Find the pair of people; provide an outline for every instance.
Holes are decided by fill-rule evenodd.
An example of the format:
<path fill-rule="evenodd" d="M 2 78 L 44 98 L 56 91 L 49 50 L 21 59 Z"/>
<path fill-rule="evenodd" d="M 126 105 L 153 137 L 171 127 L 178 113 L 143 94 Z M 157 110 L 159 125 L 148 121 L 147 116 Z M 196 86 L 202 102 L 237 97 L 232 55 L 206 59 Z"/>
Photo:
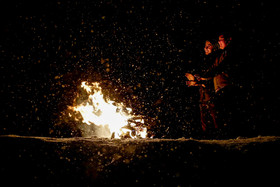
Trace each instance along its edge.
<path fill-rule="evenodd" d="M 220 137 L 227 137 L 231 136 L 231 132 L 233 119 L 233 113 L 232 106 L 233 108 L 231 93 L 231 86 L 230 73 L 232 62 L 231 37 L 223 35 L 219 35 L 218 42 L 207 40 L 205 43 L 204 49 L 205 57 L 202 66 L 197 74 L 193 74 L 187 73 L 185 75 L 188 80 L 186 83 L 189 86 L 199 86 L 200 100 L 199 104 L 200 108 L 200 113 L 202 129 L 205 134 L 209 136 Z"/>

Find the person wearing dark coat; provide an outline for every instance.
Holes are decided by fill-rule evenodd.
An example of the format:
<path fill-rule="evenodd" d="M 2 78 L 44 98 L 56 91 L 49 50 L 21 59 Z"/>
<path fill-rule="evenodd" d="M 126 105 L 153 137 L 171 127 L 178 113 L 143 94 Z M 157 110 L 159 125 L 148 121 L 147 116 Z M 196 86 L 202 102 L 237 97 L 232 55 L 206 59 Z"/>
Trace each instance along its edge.
<path fill-rule="evenodd" d="M 214 102 L 216 110 L 217 122 L 220 129 L 221 130 L 220 135 L 222 137 L 230 138 L 235 135 L 233 131 L 234 115 L 234 97 L 233 92 L 234 94 L 234 89 L 231 78 L 231 74 L 233 69 L 234 64 L 233 52 L 231 42 L 232 38 L 228 36 L 224 35 L 220 35 L 218 43 L 219 43 L 219 50 L 217 51 L 217 55 L 214 64 L 208 69 L 207 69 L 203 75 L 205 77 L 213 77 L 214 88 L 215 92 L 215 97 Z"/>
<path fill-rule="evenodd" d="M 204 138 L 209 138 L 214 137 L 214 133 L 215 135 L 218 128 L 218 126 L 216 120 L 216 115 L 215 108 L 213 100 L 214 89 L 213 82 L 213 78 L 201 78 L 198 74 L 203 74 L 213 63 L 215 59 L 215 54 L 216 48 L 215 41 L 213 40 L 206 40 L 204 48 L 204 57 L 200 64 L 198 70 L 195 71 L 195 75 L 188 73 L 186 73 L 186 77 L 188 78 L 187 85 L 190 86 L 198 86 L 199 88 L 199 96 L 200 94 L 199 100 L 200 116 L 201 126 L 203 133 Z"/>

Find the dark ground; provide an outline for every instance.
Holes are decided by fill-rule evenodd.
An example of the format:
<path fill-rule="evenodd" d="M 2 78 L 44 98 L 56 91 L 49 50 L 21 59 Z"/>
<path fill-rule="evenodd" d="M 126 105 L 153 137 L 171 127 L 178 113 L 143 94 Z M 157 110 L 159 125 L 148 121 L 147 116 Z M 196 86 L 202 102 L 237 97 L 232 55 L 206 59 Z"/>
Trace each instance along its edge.
<path fill-rule="evenodd" d="M 1 168 L 0 172 L 1 183 L 10 186 L 18 185 L 39 186 L 131 186 L 252 186 L 277 186 L 279 182 L 280 153 L 279 150 L 280 138 L 271 136 L 241 139 L 219 140 L 171 139 L 151 139 L 133 140 L 129 139 L 119 140 L 84 138 L 61 138 L 33 137 L 11 135 L 0 137 L 0 141 L 1 157 L 0 162 Z"/>

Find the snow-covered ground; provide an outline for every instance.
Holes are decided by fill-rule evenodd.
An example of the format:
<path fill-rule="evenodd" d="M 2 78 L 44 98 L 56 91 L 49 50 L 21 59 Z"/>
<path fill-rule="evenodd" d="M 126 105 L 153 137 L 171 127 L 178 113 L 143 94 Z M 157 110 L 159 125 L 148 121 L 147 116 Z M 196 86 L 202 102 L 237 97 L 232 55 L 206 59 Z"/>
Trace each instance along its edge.
<path fill-rule="evenodd" d="M 279 151 L 280 137 L 272 136 L 266 136 L 251 138 L 242 138 L 226 140 L 215 140 L 177 139 L 117 139 L 83 138 L 63 138 L 35 137 L 11 135 L 1 135 L 0 140 L 1 157 L 0 162 L 1 169 L 0 172 L 1 183 L 10 185 L 17 184 L 25 184 L 53 186 L 103 186 L 107 185 L 111 186 L 115 184 L 121 185 L 158 186 L 190 186 L 219 185 L 223 186 L 240 185 L 262 185 L 276 184 L 278 180 L 280 161 L 279 162 L 280 155 Z"/>

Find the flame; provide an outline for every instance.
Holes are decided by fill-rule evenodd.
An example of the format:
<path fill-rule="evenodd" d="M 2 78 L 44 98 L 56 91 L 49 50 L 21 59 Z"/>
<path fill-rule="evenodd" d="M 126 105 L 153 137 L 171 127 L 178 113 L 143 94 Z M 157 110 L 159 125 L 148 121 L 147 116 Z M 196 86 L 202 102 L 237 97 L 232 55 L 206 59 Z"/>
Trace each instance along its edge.
<path fill-rule="evenodd" d="M 93 124 L 97 126 L 108 127 L 110 131 L 110 137 L 114 136 L 115 138 L 119 138 L 123 136 L 127 136 L 134 138 L 139 137 L 146 138 L 147 134 L 147 129 L 143 127 L 144 121 L 141 116 L 137 116 L 132 114 L 132 108 L 126 108 L 123 103 L 117 103 L 113 101 L 109 100 L 105 100 L 102 91 L 102 89 L 97 82 L 91 83 L 85 81 L 81 83 L 81 88 L 85 90 L 87 94 L 90 94 L 86 100 L 82 100 L 80 104 L 74 107 L 71 107 L 73 110 L 80 113 L 82 117 L 82 122 L 88 125 L 93 125 Z"/>

